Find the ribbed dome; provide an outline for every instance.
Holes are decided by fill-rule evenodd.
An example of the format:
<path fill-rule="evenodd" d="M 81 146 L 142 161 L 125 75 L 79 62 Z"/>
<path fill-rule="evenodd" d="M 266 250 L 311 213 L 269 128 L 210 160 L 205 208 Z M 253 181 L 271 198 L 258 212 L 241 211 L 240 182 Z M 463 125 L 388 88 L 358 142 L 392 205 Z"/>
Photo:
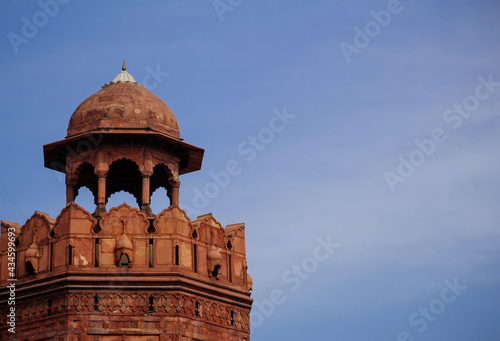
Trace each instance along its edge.
<path fill-rule="evenodd" d="M 137 84 L 131 75 L 123 69 L 112 82 L 104 85 L 102 89 L 84 100 L 76 109 L 70 119 L 67 133 L 68 137 L 89 131 L 109 131 L 144 130 L 161 132 L 180 139 L 180 134 L 177 119 L 171 110 L 164 102 L 141 85 Z"/>

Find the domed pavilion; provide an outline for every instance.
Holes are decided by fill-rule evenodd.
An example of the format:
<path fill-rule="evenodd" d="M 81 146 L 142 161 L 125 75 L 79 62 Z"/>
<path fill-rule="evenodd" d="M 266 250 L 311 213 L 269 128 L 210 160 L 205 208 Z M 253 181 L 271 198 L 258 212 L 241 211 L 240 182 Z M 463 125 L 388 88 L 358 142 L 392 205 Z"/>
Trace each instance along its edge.
<path fill-rule="evenodd" d="M 23 224 L 1 220 L 0 241 L 0 340 L 140 340 L 146 341 L 203 340 L 249 340 L 252 278 L 247 274 L 244 223 L 223 226 L 209 212 L 192 221 L 179 206 L 179 175 L 200 170 L 204 150 L 183 141 L 175 115 L 163 101 L 136 82 L 126 70 L 124 62 L 122 70 L 112 81 L 78 105 L 69 121 L 66 138 L 43 147 L 45 167 L 65 174 L 66 205 L 55 219 L 38 210 Z M 160 187 L 165 188 L 171 204 L 156 215 L 150 209 L 151 194 Z M 134 195 L 140 209 L 133 208 L 125 203 L 116 207 L 106 207 L 109 197 L 120 190 Z M 93 195 L 96 206 L 95 212 L 88 212 L 74 202 L 81 187 L 87 187 Z M 14 299 L 15 305 L 9 304 Z"/>

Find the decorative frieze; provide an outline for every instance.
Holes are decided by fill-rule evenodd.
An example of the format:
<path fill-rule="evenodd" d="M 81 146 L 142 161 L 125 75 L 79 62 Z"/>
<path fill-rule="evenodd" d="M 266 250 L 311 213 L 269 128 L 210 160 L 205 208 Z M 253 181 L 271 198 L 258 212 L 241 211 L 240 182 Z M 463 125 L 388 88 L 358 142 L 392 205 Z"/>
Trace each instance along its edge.
<path fill-rule="evenodd" d="M 113 316 L 117 315 L 126 316 L 180 316 L 207 322 L 224 327 L 228 327 L 247 332 L 250 328 L 249 321 L 249 311 L 203 298 L 179 293 L 104 293 L 82 292 L 74 292 L 62 294 L 53 294 L 47 297 L 36 298 L 17 302 L 18 325 L 52 316 L 56 316 L 62 313 L 71 314 L 98 316 Z M 0 324 L 5 325 L 8 307 L 1 307 Z M 94 325 L 90 324 L 90 327 L 103 328 L 102 324 Z M 136 329 L 137 320 L 134 325 Z M 98 323 L 94 321 L 90 323 Z"/>

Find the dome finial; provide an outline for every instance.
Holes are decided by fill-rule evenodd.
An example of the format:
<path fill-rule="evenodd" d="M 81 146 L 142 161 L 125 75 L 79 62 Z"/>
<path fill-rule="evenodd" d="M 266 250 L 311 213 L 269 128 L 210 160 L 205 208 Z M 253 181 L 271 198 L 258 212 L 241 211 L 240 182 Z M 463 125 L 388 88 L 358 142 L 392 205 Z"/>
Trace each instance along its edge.
<path fill-rule="evenodd" d="M 103 87 L 105 87 L 113 84 L 122 83 L 128 83 L 137 84 L 137 83 L 134 79 L 126 70 L 126 64 L 124 59 L 122 67 L 122 71 L 109 83 L 104 85 Z"/>

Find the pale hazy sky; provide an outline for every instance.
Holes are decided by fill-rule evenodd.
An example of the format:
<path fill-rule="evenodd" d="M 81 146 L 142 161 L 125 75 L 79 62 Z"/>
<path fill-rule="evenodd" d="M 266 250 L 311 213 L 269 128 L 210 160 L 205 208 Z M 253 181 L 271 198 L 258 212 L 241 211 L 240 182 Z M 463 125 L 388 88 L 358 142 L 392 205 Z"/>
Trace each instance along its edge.
<path fill-rule="evenodd" d="M 70 116 L 77 105 L 115 77 L 126 57 L 128 72 L 169 105 L 177 116 L 184 141 L 206 149 L 202 170 L 182 177 L 180 204 L 192 218 L 210 211 L 223 225 L 246 222 L 248 269 L 254 280 L 252 323 L 252 340 L 340 340 L 344 341 L 403 340 L 499 341 L 500 333 L 500 114 L 500 5 L 499 1 L 403 1 L 251 1 L 247 0 L 163 1 L 121 1 L 43 0 L 39 1 L 3 1 L 0 5 L 1 124 L 0 219 L 24 223 L 37 209 L 56 217 L 65 204 L 64 178 L 43 167 L 42 145 L 64 138 Z M 239 172 L 224 183 L 213 179 L 231 163 L 237 162 Z M 158 213 L 166 204 L 161 191 L 154 194 L 153 210 Z M 125 201 L 135 204 L 126 194 L 113 196 L 107 208 Z M 76 202 L 92 211 L 88 193 L 84 190 Z"/>

